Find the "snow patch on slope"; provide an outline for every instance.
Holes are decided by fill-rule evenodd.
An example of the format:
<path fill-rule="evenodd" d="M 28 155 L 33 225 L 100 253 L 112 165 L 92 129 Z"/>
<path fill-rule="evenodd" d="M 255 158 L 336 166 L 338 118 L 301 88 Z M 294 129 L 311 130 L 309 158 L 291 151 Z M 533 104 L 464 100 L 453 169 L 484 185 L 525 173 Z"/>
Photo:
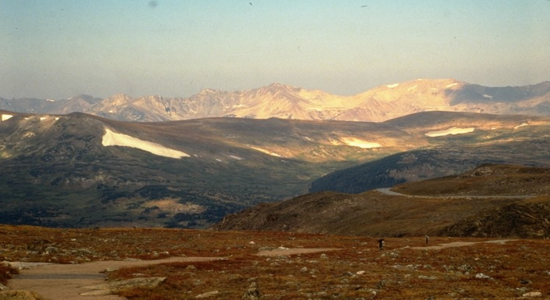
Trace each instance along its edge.
<path fill-rule="evenodd" d="M 468 128 L 461 128 L 454 127 L 444 130 L 436 131 L 432 131 L 424 134 L 427 136 L 430 137 L 438 137 L 450 135 L 464 134 L 474 132 L 475 128 L 472 127 Z"/>
<path fill-rule="evenodd" d="M 13 115 L 7 114 L 2 114 L 1 117 L 1 121 L 5 121 L 13 117 Z"/>
<path fill-rule="evenodd" d="M 528 126 L 530 124 L 524 123 L 521 124 L 514 127 L 514 130 L 525 126 Z"/>
<path fill-rule="evenodd" d="M 277 157 L 284 157 L 278 154 L 262 148 L 251 146 L 252 149 L 256 150 L 269 155 Z"/>
<path fill-rule="evenodd" d="M 390 88 L 394 88 L 400 85 L 398 84 L 400 83 L 396 83 L 394 84 L 386 85 L 386 87 Z"/>
<path fill-rule="evenodd" d="M 114 132 L 107 128 L 102 141 L 102 146 L 119 146 L 136 148 L 141 150 L 146 151 L 155 155 L 172 158 L 176 158 L 189 157 L 189 155 L 183 152 L 177 150 L 171 149 L 156 143 L 141 140 L 137 138 L 127 135 Z"/>
<path fill-rule="evenodd" d="M 342 141 L 349 146 L 358 147 L 363 149 L 378 148 L 382 147 L 382 145 L 378 143 L 374 142 L 370 142 L 355 138 L 343 138 Z"/>

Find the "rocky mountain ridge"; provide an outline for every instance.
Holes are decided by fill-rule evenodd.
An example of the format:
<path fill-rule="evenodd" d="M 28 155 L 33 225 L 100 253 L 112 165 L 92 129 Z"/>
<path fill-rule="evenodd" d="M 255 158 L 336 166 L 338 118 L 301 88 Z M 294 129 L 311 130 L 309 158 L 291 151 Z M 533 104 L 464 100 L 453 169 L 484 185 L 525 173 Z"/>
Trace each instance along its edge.
<path fill-rule="evenodd" d="M 116 120 L 145 122 L 168 121 L 216 117 L 236 117 L 262 119 L 272 118 L 312 120 L 370 121 L 379 122 L 419 112 L 431 111 L 478 112 L 493 114 L 515 114 L 550 115 L 550 81 L 532 85 L 512 87 L 487 87 L 451 79 L 420 79 L 406 82 L 384 85 L 356 95 L 348 96 L 335 95 L 319 90 L 309 90 L 277 83 L 254 89 L 239 91 L 225 91 L 205 89 L 194 95 L 186 98 L 177 97 L 147 96 L 135 98 L 124 94 L 114 95 L 104 99 L 98 99 L 91 96 L 83 95 L 64 100 L 40 99 L 0 99 L 0 109 L 20 112 L 61 114 L 73 112 L 83 112 Z"/>

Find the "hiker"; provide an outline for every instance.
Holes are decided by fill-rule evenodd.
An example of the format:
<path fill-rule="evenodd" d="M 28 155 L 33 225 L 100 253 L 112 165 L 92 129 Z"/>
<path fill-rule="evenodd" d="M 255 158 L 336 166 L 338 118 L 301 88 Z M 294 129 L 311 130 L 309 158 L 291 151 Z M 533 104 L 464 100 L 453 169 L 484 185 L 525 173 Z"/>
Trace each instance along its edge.
<path fill-rule="evenodd" d="M 379 250 L 382 250 L 384 246 L 384 239 L 380 239 L 378 240 L 379 246 Z"/>
<path fill-rule="evenodd" d="M 430 243 L 429 242 L 429 236 L 427 235 L 426 234 L 425 239 L 426 244 Z"/>

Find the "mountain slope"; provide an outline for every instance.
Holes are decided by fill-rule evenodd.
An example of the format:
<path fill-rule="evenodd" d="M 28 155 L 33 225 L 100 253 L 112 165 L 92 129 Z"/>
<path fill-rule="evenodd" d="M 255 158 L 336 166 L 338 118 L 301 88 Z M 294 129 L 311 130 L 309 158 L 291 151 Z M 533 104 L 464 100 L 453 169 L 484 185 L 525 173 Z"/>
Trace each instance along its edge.
<path fill-rule="evenodd" d="M 114 95 L 100 101 L 90 96 L 81 96 L 59 101 L 32 99 L 0 99 L 0 108 L 12 111 L 38 113 L 56 113 L 83 112 L 117 120 L 146 122 L 182 120 L 215 117 L 237 117 L 263 119 L 274 118 L 308 120 L 331 120 L 380 122 L 420 112 L 433 111 L 478 112 L 492 114 L 513 114 L 550 115 L 550 81 L 544 82 L 534 85 L 511 87 L 486 87 L 450 79 L 420 79 L 406 82 L 384 85 L 353 96 L 343 96 L 335 95 L 318 90 L 309 90 L 277 83 L 254 89 L 233 92 L 206 89 L 188 98 L 172 98 L 157 96 L 147 96 L 135 98 L 125 95 Z"/>
<path fill-rule="evenodd" d="M 392 153 L 405 150 L 398 141 L 413 140 L 401 131 L 374 123 L 290 121 L 275 119 L 261 120 L 224 118 L 155 123 L 126 123 L 79 113 L 67 115 L 27 115 L 2 111 L 0 126 L 0 187 L 3 193 L 1 213 L 2 221 L 8 223 L 60 226 L 125 226 L 137 222 L 150 226 L 169 226 L 202 227 L 219 220 L 227 213 L 258 203 L 284 199 L 306 192 L 309 182 L 320 175 L 360 161 L 378 158 L 385 153 Z M 354 142 L 373 143 L 381 139 L 385 140 L 383 152 Z"/>

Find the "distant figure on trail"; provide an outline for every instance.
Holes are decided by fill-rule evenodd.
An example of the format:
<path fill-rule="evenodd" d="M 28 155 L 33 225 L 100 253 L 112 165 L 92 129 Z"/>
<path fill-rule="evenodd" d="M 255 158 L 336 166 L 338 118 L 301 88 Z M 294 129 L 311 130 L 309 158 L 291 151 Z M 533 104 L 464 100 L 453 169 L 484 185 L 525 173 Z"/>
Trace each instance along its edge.
<path fill-rule="evenodd" d="M 384 246 L 384 239 L 380 239 L 378 240 L 379 246 L 379 250 L 382 250 Z"/>
<path fill-rule="evenodd" d="M 429 236 L 427 235 L 426 234 L 425 239 L 426 244 L 430 243 L 429 242 Z"/>

